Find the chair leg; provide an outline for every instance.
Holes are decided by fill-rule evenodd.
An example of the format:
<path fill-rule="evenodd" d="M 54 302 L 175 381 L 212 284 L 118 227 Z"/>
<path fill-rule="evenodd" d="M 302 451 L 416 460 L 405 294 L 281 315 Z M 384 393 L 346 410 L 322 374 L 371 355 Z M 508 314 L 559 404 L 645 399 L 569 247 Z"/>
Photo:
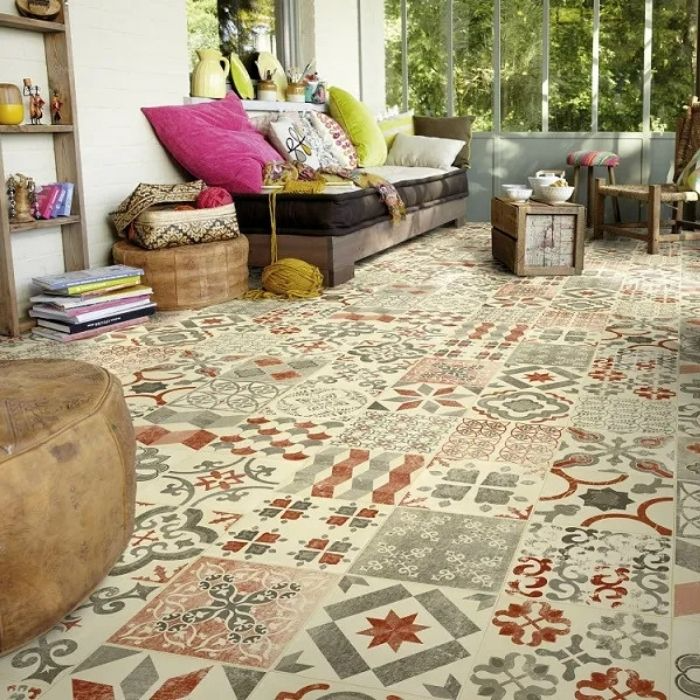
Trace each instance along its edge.
<path fill-rule="evenodd" d="M 600 186 L 603 182 L 603 178 L 596 178 L 594 185 L 595 204 L 593 237 L 595 239 L 603 237 L 604 213 L 605 211 L 605 195 L 600 192 Z"/>
<path fill-rule="evenodd" d="M 648 209 L 648 219 L 647 223 L 648 227 L 648 243 L 647 250 L 649 254 L 657 254 L 659 250 L 660 221 L 661 211 L 661 188 L 658 184 L 649 186 Z"/>
<path fill-rule="evenodd" d="M 613 205 L 615 220 L 618 224 L 622 221 L 621 217 L 619 201 L 618 197 L 613 197 Z M 608 166 L 608 181 L 611 185 L 615 185 L 616 183 L 614 167 Z"/>
<path fill-rule="evenodd" d="M 579 187 L 579 183 L 580 165 L 574 165 L 574 181 L 573 185 L 574 189 L 572 201 L 578 202 Z"/>
<path fill-rule="evenodd" d="M 594 199 L 593 195 L 594 185 L 594 169 L 592 166 L 588 168 L 587 177 L 587 226 L 591 227 L 594 217 L 593 209 Z"/>

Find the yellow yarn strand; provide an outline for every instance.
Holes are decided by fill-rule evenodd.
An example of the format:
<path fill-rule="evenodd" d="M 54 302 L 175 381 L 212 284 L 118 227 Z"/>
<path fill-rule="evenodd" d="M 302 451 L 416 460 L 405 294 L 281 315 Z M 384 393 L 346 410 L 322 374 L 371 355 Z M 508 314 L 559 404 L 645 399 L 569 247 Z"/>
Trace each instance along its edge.
<path fill-rule="evenodd" d="M 271 263 L 262 270 L 262 289 L 256 290 L 250 290 L 243 295 L 245 299 L 263 299 L 286 298 L 291 299 L 314 298 L 320 296 L 323 286 L 323 276 L 318 268 L 302 260 L 293 258 L 284 258 L 278 261 L 278 249 L 276 223 L 276 199 L 277 191 L 269 193 L 269 210 L 271 226 L 270 236 L 271 240 Z M 290 185 L 316 185 L 316 182 L 289 182 L 285 187 L 285 192 Z M 292 190 L 300 193 L 303 188 Z M 323 188 L 324 183 L 320 182 L 321 186 L 320 192 Z M 312 192 L 311 187 L 307 191 Z"/>

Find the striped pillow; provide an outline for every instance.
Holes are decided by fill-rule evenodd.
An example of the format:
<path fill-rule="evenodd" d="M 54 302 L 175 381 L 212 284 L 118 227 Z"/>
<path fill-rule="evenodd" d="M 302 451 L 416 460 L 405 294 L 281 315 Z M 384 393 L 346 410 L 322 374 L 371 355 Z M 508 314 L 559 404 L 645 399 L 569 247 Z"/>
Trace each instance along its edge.
<path fill-rule="evenodd" d="M 397 134 L 401 133 L 407 135 L 414 135 L 413 112 L 409 111 L 404 113 L 378 120 L 379 128 L 383 135 L 389 150 Z"/>

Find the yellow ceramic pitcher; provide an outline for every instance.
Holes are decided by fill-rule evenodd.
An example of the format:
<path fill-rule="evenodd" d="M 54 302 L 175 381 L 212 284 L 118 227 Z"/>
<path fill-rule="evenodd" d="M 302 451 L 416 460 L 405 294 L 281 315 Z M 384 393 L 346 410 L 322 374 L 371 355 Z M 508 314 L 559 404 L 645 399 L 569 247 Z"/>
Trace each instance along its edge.
<path fill-rule="evenodd" d="M 197 51 L 199 62 L 194 69 L 192 75 L 191 95 L 196 97 L 223 98 L 226 94 L 226 79 L 229 69 L 229 61 L 217 49 L 201 49 Z"/>

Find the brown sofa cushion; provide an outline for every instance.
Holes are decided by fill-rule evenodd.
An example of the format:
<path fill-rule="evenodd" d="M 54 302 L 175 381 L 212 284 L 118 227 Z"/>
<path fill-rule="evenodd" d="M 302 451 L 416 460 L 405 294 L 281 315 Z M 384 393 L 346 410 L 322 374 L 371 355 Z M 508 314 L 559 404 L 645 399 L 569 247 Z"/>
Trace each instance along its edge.
<path fill-rule="evenodd" d="M 470 162 L 471 125 L 473 117 L 469 116 L 447 117 L 428 117 L 414 116 L 414 127 L 416 135 L 432 137 L 455 139 L 465 141 L 465 145 L 455 159 L 453 165 L 457 167 L 469 167 Z"/>

